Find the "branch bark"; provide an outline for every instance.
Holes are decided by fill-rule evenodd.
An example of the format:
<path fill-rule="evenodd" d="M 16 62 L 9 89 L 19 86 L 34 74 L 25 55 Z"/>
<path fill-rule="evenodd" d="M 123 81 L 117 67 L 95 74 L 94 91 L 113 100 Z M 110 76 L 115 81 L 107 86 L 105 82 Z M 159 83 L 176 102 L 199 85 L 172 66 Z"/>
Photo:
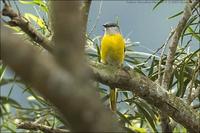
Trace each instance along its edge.
<path fill-rule="evenodd" d="M 186 24 L 190 17 L 191 17 L 193 8 L 198 4 L 198 1 L 195 1 L 192 3 L 188 1 L 186 1 L 186 3 L 182 18 L 180 20 L 176 28 L 175 29 L 174 34 L 173 34 L 171 43 L 169 45 L 169 51 L 167 55 L 167 58 L 164 73 L 162 82 L 162 86 L 166 89 L 168 90 L 169 89 L 169 85 L 173 71 L 174 71 L 173 66 L 174 58 L 176 51 L 177 47 L 181 34 L 183 31 L 186 25 Z M 172 132 L 172 130 L 169 121 L 170 123 L 170 120 L 164 112 L 161 112 L 161 121 L 162 131 L 165 132 Z"/>
<path fill-rule="evenodd" d="M 156 106 L 160 111 L 164 112 L 173 119 L 177 122 L 181 124 L 190 131 L 196 133 L 200 132 L 200 117 L 197 112 L 185 103 L 179 98 L 174 96 L 175 95 L 170 94 L 162 87 L 156 83 L 144 76 L 139 74 L 133 70 L 126 72 L 122 70 L 118 69 L 98 63 L 94 62 L 90 62 L 91 70 L 93 74 L 93 77 L 95 80 L 107 85 L 123 89 L 134 92 L 134 94 L 138 95 L 141 98 L 145 100 L 150 104 Z"/>
<path fill-rule="evenodd" d="M 55 45 L 55 56 L 57 60 L 61 65 L 62 66 L 74 75 L 78 77 L 85 77 L 86 76 L 85 71 L 86 66 L 84 60 L 84 49 L 85 41 L 86 17 L 84 21 L 83 18 L 83 14 L 81 9 L 82 3 L 84 1 L 50 1 L 51 6 L 50 11 L 51 9 L 51 17 L 52 27 L 54 32 L 53 41 Z"/>
<path fill-rule="evenodd" d="M 67 133 L 71 131 L 64 129 L 53 128 L 45 125 L 44 125 L 32 122 L 23 122 L 19 124 L 18 124 L 17 128 L 22 129 L 32 130 L 33 132 L 33 130 L 37 131 L 38 130 L 42 131 L 46 133 Z"/>
<path fill-rule="evenodd" d="M 190 17 L 191 17 L 193 8 L 199 3 L 199 0 L 194 1 L 193 3 L 187 2 L 184 10 L 183 15 L 178 24 L 172 37 L 172 40 L 170 44 L 169 45 L 169 51 L 167 55 L 166 65 L 163 78 L 162 85 L 165 89 L 168 89 L 169 87 L 169 85 L 172 73 L 173 73 L 173 65 L 175 53 L 177 48 L 178 44 L 181 34 L 184 29 L 184 28 L 186 25 L 186 24 Z"/>
<path fill-rule="evenodd" d="M 90 8 L 92 1 L 93 0 L 84 0 L 82 3 L 83 7 L 82 5 L 82 11 L 81 11 L 83 15 L 82 15 L 85 28 L 84 26 L 84 33 L 86 33 L 87 28 L 86 30 L 87 27 L 88 17 L 90 9 Z"/>
<path fill-rule="evenodd" d="M 6 3 L 5 2 L 4 7 L 2 11 L 2 15 L 5 16 L 9 17 L 10 19 L 11 20 L 7 22 L 8 25 L 13 26 L 17 26 L 24 32 L 34 41 L 40 45 L 45 49 L 52 53 L 53 51 L 53 45 L 52 45 L 50 40 L 49 40 L 35 29 L 30 23 L 31 22 L 29 22 L 15 11 L 13 10 L 11 6 Z"/>

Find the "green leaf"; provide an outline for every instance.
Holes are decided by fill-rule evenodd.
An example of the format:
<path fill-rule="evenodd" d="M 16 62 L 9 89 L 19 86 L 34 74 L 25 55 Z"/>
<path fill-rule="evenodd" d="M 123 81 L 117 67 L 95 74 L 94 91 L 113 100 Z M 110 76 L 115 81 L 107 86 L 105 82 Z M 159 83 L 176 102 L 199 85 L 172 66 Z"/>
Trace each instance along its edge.
<path fill-rule="evenodd" d="M 128 92 L 127 91 L 123 91 L 122 93 L 127 99 L 128 97 Z"/>
<path fill-rule="evenodd" d="M 150 77 L 150 74 L 151 76 L 154 70 L 154 68 L 155 64 L 154 66 L 155 61 L 155 57 L 153 57 L 150 69 L 149 70 L 148 77 Z"/>
<path fill-rule="evenodd" d="M 7 98 L 10 97 L 11 94 L 15 85 L 15 81 L 17 77 L 15 73 L 13 80 L 14 80 L 14 83 L 13 81 L 9 92 Z"/>
<path fill-rule="evenodd" d="M 177 13 L 176 14 L 169 17 L 167 18 L 170 19 L 174 18 L 182 14 L 184 12 L 182 11 L 181 11 Z"/>
<path fill-rule="evenodd" d="M 19 0 L 20 3 L 25 4 L 34 4 L 34 1 L 21 0 Z"/>
<path fill-rule="evenodd" d="M 146 76 L 145 73 L 142 72 L 141 68 L 135 67 L 134 70 L 139 73 L 145 76 Z"/>
<path fill-rule="evenodd" d="M 180 37 L 181 42 L 181 46 L 182 45 L 184 37 L 185 32 L 187 29 L 198 17 L 199 16 L 195 15 L 189 19 L 186 25 L 181 34 L 181 39 Z"/>
<path fill-rule="evenodd" d="M 48 8 L 46 2 L 43 0 L 34 0 L 34 3 L 40 7 L 43 11 L 48 12 Z"/>
<path fill-rule="evenodd" d="M 39 103 L 45 106 L 49 105 L 49 103 L 40 96 L 34 92 L 31 88 L 32 87 L 26 86 L 26 88 L 23 92 L 23 93 L 27 91 L 27 92 L 33 96 Z"/>
<path fill-rule="evenodd" d="M 152 117 L 155 122 L 156 118 L 155 116 L 158 114 L 154 111 L 156 110 L 154 109 L 148 104 L 143 100 L 141 99 L 138 100 L 141 102 L 139 102 L 141 106 L 142 106 L 146 109 L 144 110 L 147 110 L 151 116 L 151 119 Z"/>
<path fill-rule="evenodd" d="M 2 64 L 1 63 L 0 72 L 0 84 L 1 84 L 4 74 L 6 71 L 6 66 Z"/>
<path fill-rule="evenodd" d="M 127 119 L 127 117 L 123 114 L 121 112 L 117 111 L 117 114 L 120 116 L 121 120 L 125 123 L 129 123 L 127 124 L 132 125 L 129 119 Z"/>
<path fill-rule="evenodd" d="M 101 61 L 101 59 L 100 48 L 96 42 L 95 44 L 97 50 L 98 60 L 100 63 Z"/>
<path fill-rule="evenodd" d="M 36 22 L 36 23 L 40 28 L 44 29 L 45 28 L 45 24 L 43 20 L 38 17 L 34 15 L 29 13 L 25 13 L 24 16 L 26 19 L 30 21 L 31 19 Z"/>
<path fill-rule="evenodd" d="M 159 0 L 153 8 L 154 11 L 163 1 L 164 3 L 164 0 L 163 0 Z"/>
<path fill-rule="evenodd" d="M 39 6 L 43 11 L 48 12 L 48 8 L 46 2 L 43 0 L 34 0 L 30 1 L 24 0 L 19 0 L 20 3 L 24 4 L 28 4 L 32 5 L 33 4 Z"/>
<path fill-rule="evenodd" d="M 132 126 L 129 128 L 137 132 L 138 133 L 147 133 L 147 129 L 143 128 L 139 128 L 135 126 Z"/>
<path fill-rule="evenodd" d="M 9 124 L 3 124 L 2 127 L 8 130 L 5 132 L 9 131 L 11 133 L 16 133 L 16 131 L 12 128 L 9 126 L 7 125 Z M 3 131 L 2 130 L 2 132 L 3 132 Z"/>
<path fill-rule="evenodd" d="M 175 71 L 175 76 L 177 79 L 177 86 L 178 90 L 176 94 L 176 96 L 183 96 L 185 92 L 185 90 L 190 79 L 192 78 L 191 73 L 192 72 L 188 72 L 188 74 L 185 68 L 189 65 L 189 64 L 196 55 L 197 57 L 197 55 L 200 50 L 200 49 L 197 49 L 197 50 L 186 56 L 185 56 L 183 60 L 180 64 Z M 199 81 L 194 81 L 197 82 Z"/>
<path fill-rule="evenodd" d="M 182 95 L 183 90 L 184 78 L 185 64 L 183 64 L 180 69 L 180 72 L 179 70 L 177 77 L 178 75 L 177 79 L 178 83 L 177 81 L 177 88 L 178 90 L 176 96 L 178 96 Z"/>
<path fill-rule="evenodd" d="M 8 79 L 2 79 L 0 82 L 0 86 L 6 85 L 14 82 L 17 83 L 21 83 L 23 81 L 19 80 L 15 79 L 17 80 L 15 80 L 12 78 Z"/>
<path fill-rule="evenodd" d="M 110 96 L 109 95 L 108 93 L 107 95 L 102 98 L 101 100 L 103 103 L 108 100 Z"/>
<path fill-rule="evenodd" d="M 128 133 L 140 133 L 138 132 L 133 129 L 127 127 L 123 127 L 124 130 Z"/>
<path fill-rule="evenodd" d="M 189 26 L 187 29 L 188 32 L 193 34 L 191 35 L 199 41 L 200 41 L 200 33 L 196 34 L 193 29 Z"/>
<path fill-rule="evenodd" d="M 184 96 L 186 89 L 188 85 L 191 80 L 191 79 L 186 78 L 188 79 L 184 80 L 182 88 L 181 98 Z"/>
<path fill-rule="evenodd" d="M 154 132 L 158 133 L 157 128 L 156 130 L 155 124 L 153 119 L 149 113 L 149 112 L 146 111 L 143 106 L 142 106 L 136 102 L 137 103 L 135 103 L 138 108 L 138 109 L 145 117 L 145 118 L 150 125 L 154 131 Z"/>
<path fill-rule="evenodd" d="M 1 104 L 1 105 L 6 104 L 10 104 L 20 107 L 21 106 L 18 102 L 11 98 L 9 98 L 5 96 L 0 96 Z"/>

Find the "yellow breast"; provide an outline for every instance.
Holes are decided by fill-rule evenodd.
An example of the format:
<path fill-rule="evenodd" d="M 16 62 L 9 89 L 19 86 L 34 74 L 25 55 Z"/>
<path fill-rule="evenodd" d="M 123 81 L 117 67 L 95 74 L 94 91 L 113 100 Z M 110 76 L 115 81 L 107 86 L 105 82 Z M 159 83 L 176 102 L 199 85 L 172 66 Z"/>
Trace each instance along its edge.
<path fill-rule="evenodd" d="M 103 36 L 101 43 L 101 58 L 102 62 L 108 64 L 116 66 L 121 66 L 123 64 L 124 58 L 124 54 L 125 44 L 123 38 L 121 34 L 113 34 L 111 35 L 107 34 Z"/>

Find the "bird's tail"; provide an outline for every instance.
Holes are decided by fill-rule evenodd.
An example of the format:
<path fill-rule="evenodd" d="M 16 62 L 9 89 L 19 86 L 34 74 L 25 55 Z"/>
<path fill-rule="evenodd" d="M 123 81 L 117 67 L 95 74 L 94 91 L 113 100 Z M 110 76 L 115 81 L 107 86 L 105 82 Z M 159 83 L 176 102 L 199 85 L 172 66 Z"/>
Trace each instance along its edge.
<path fill-rule="evenodd" d="M 110 102 L 111 110 L 115 112 L 116 110 L 116 104 L 117 100 L 116 93 L 116 88 L 111 88 L 110 91 Z"/>

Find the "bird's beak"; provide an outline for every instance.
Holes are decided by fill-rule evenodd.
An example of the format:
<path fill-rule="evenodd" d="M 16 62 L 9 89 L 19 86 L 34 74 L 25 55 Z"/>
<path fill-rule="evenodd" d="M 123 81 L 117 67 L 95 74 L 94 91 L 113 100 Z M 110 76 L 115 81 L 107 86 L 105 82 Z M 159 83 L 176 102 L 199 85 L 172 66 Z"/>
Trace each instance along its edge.
<path fill-rule="evenodd" d="M 103 24 L 104 27 L 106 27 L 106 24 Z"/>

